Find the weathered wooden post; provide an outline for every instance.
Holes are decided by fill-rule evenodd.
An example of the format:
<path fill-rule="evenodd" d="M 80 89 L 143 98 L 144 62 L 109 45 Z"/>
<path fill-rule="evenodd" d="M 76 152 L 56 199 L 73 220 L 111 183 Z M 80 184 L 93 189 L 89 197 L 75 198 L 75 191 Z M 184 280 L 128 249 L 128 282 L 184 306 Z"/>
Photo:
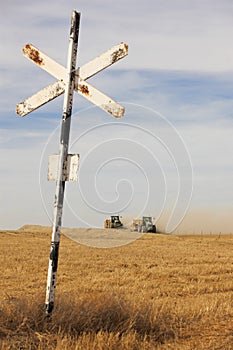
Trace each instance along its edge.
<path fill-rule="evenodd" d="M 68 153 L 70 129 L 74 88 L 75 80 L 76 57 L 77 55 L 78 39 L 80 19 L 80 14 L 73 10 L 70 32 L 67 66 L 67 71 L 65 85 L 65 90 L 63 108 L 60 142 L 59 158 L 54 205 L 54 214 L 52 236 L 48 271 L 46 295 L 46 313 L 49 314 L 53 311 L 56 283 L 56 278 L 58 261 L 60 238 L 60 233 L 62 221 L 63 204 L 65 187 L 64 173 L 66 166 Z"/>

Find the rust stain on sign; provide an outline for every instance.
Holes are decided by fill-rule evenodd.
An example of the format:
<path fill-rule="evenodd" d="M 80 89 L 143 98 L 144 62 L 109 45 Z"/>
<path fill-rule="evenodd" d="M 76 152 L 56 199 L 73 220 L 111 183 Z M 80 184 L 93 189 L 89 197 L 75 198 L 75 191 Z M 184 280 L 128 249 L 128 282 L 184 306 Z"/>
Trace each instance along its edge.
<path fill-rule="evenodd" d="M 128 45 L 124 43 L 121 44 L 124 44 L 124 48 L 120 48 L 112 53 L 112 64 L 113 64 L 118 60 L 121 58 L 123 58 L 125 55 L 126 54 L 128 53 Z"/>
<path fill-rule="evenodd" d="M 43 59 L 40 56 L 40 54 L 38 50 L 34 48 L 33 48 L 31 44 L 26 44 L 28 45 L 25 45 L 23 49 L 23 53 L 27 56 L 33 61 L 37 64 L 41 66 L 42 65 L 44 65 Z"/>
<path fill-rule="evenodd" d="M 125 111 L 125 108 L 121 106 L 119 108 L 118 104 L 114 103 L 111 101 L 109 101 L 109 104 L 107 104 L 101 105 L 101 109 L 102 108 L 106 111 L 112 115 L 116 118 L 120 118 L 124 115 Z"/>
<path fill-rule="evenodd" d="M 79 84 L 78 89 L 82 94 L 89 95 L 89 90 L 87 86 L 85 85 L 80 85 Z"/>
<path fill-rule="evenodd" d="M 27 109 L 27 113 L 31 113 L 29 112 L 33 111 L 33 107 L 31 107 L 31 105 L 27 103 L 26 99 L 25 101 L 21 102 L 21 103 L 16 105 L 16 113 L 21 116 L 24 116 L 24 110 Z"/>
<path fill-rule="evenodd" d="M 127 53 L 128 53 L 128 45 L 127 44 L 122 42 L 123 45 L 124 43 L 124 48 Z"/>

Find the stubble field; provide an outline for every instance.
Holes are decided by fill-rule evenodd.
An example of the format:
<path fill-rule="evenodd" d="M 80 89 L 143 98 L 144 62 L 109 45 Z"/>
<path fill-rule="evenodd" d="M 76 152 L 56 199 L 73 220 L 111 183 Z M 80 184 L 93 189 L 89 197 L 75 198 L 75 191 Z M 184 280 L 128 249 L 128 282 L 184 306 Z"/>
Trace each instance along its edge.
<path fill-rule="evenodd" d="M 95 248 L 77 244 L 62 234 L 61 240 L 55 308 L 52 318 L 48 319 L 44 317 L 44 303 L 51 232 L 51 228 L 27 226 L 17 231 L 0 231 L 0 268 L 1 274 L 0 297 L 0 349 L 22 349 L 93 350 L 107 349 L 111 350 L 188 349 L 233 349 L 233 260 L 232 255 L 233 235 L 200 235 L 190 236 L 147 234 L 130 244 L 114 248 Z"/>

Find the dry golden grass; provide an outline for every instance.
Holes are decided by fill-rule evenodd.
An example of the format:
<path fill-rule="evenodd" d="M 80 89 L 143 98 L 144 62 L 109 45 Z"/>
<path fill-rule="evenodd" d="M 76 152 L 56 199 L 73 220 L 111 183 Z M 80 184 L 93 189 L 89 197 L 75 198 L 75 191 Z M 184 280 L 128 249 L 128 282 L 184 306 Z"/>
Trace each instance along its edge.
<path fill-rule="evenodd" d="M 52 318 L 48 320 L 44 316 L 44 300 L 50 244 L 50 228 L 36 227 L 30 226 L 18 231 L 0 231 L 0 263 L 1 277 L 0 300 L 0 349 L 22 349 L 93 350 L 107 349 L 111 350 L 188 349 L 233 349 L 233 261 L 232 257 L 233 235 L 223 235 L 180 236 L 147 234 L 140 239 L 128 245 L 116 248 L 106 249 L 93 248 L 80 245 L 62 236 L 61 240 L 55 308 Z"/>

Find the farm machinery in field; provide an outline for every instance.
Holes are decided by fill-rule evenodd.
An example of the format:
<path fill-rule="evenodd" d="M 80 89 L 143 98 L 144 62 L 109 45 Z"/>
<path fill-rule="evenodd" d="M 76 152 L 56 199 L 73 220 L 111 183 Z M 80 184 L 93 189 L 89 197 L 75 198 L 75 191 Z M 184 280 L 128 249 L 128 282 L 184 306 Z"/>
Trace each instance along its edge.
<path fill-rule="evenodd" d="M 106 219 L 104 222 L 104 228 L 119 228 L 123 226 L 122 222 L 120 221 L 120 217 L 117 215 L 112 215 L 110 219 Z"/>
<path fill-rule="evenodd" d="M 135 232 L 144 233 L 148 232 L 155 233 L 156 233 L 156 227 L 151 216 L 143 216 L 142 219 L 134 219 L 131 225 L 130 226 L 130 230 Z"/>

